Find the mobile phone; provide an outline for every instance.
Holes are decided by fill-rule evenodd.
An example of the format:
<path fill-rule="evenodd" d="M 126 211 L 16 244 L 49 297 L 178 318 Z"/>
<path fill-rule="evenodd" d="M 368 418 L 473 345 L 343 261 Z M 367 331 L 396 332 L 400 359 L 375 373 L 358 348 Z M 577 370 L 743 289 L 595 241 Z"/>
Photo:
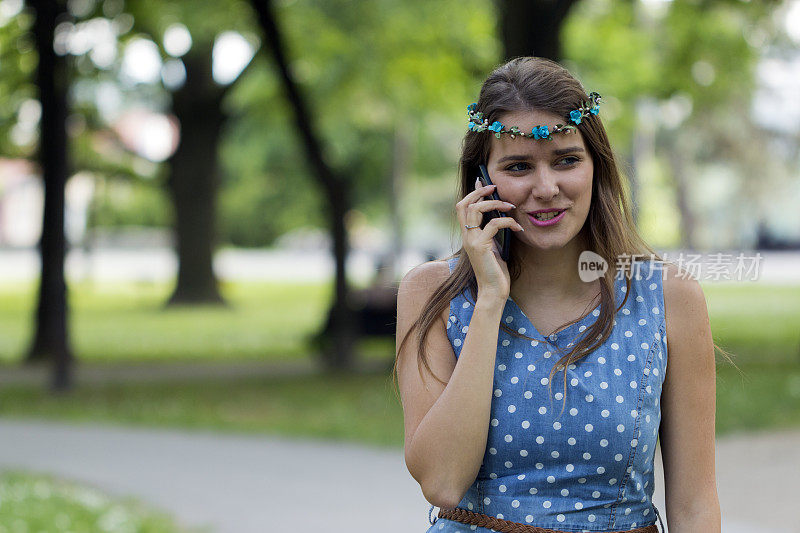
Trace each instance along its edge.
<path fill-rule="evenodd" d="M 511 233 L 511 229 L 507 227 L 503 227 L 498 230 L 494 237 L 499 249 L 502 260 L 508 262 L 510 253 Z M 479 178 L 483 186 L 493 185 L 488 173 L 486 166 L 480 163 L 479 168 L 481 174 Z M 509 216 L 498 210 L 493 210 L 484 213 L 483 222 L 481 228 L 493 218 Z M 491 194 L 491 198 L 497 200 L 501 200 L 495 188 Z"/>

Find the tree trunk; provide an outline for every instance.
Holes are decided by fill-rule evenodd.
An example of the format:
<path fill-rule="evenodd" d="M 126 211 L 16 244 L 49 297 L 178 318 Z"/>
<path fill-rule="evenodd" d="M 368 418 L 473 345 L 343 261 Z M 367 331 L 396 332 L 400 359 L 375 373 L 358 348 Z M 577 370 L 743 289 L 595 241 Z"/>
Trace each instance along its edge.
<path fill-rule="evenodd" d="M 220 106 L 225 90 L 213 81 L 211 67 L 211 46 L 197 43 L 183 59 L 186 70 L 186 83 L 173 94 L 173 110 L 180 124 L 180 141 L 175 153 L 170 158 L 167 186 L 174 208 L 174 228 L 178 261 L 177 283 L 168 304 L 223 303 L 213 269 L 213 255 L 216 237 L 216 201 L 219 178 L 218 146 L 226 117 Z"/>
<path fill-rule="evenodd" d="M 640 179 L 642 168 L 645 162 L 652 158 L 654 152 L 655 138 L 655 128 L 649 119 L 652 108 L 644 98 L 637 98 L 635 105 L 635 127 L 631 137 L 631 172 L 629 178 L 631 190 L 631 199 L 632 217 L 635 225 L 639 227 L 640 213 L 639 205 L 640 195 Z"/>
<path fill-rule="evenodd" d="M 498 0 L 497 5 L 500 12 L 500 24 L 505 58 L 509 59 L 520 56 L 535 56 L 547 58 L 558 62 L 561 58 L 561 44 L 560 40 L 561 28 L 566 17 L 575 0 Z"/>
<path fill-rule="evenodd" d="M 68 174 L 67 136 L 65 123 L 67 114 L 67 92 L 68 78 L 65 58 L 56 54 L 53 47 L 55 27 L 60 18 L 66 14 L 66 8 L 63 2 L 51 0 L 36 0 L 31 3 L 36 13 L 33 29 L 39 58 L 36 76 L 40 93 L 41 111 L 41 122 L 38 155 L 44 186 L 44 202 L 42 232 L 39 244 L 41 259 L 41 273 L 33 341 L 26 357 L 27 362 L 50 360 L 54 363 L 54 373 L 51 385 L 54 390 L 63 391 L 71 388 L 71 369 L 73 357 L 68 338 L 68 326 L 67 290 L 64 269 L 66 246 L 64 227 L 65 201 L 65 187 Z"/>
<path fill-rule="evenodd" d="M 673 142 L 666 147 L 669 162 L 672 173 L 673 184 L 676 196 L 676 202 L 680 215 L 680 230 L 681 246 L 686 249 L 692 250 L 696 249 L 696 226 L 694 213 L 689 202 L 690 192 L 688 189 L 688 180 L 686 172 L 686 164 L 684 159 L 689 152 L 682 149 Z"/>
<path fill-rule="evenodd" d="M 322 361 L 326 369 L 344 371 L 352 369 L 354 361 L 354 348 L 357 335 L 354 320 L 355 316 L 346 279 L 346 260 L 349 249 L 345 225 L 345 216 L 350 206 L 349 192 L 350 186 L 345 178 L 336 172 L 325 162 L 312 115 L 308 111 L 306 103 L 289 70 L 282 37 L 279 31 L 271 0 L 250 0 L 268 45 L 279 72 L 286 95 L 294 114 L 296 130 L 300 136 L 312 171 L 323 190 L 330 206 L 329 212 L 335 262 L 335 300 L 332 306 L 332 331 L 331 348 L 322 352 Z"/>

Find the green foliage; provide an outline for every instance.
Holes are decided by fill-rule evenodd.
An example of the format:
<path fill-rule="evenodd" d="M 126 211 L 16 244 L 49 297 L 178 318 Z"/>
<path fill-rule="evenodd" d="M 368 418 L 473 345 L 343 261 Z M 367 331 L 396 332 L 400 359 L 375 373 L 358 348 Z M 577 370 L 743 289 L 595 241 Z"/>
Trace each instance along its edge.
<path fill-rule="evenodd" d="M 23 102 L 37 98 L 37 90 L 32 82 L 35 71 L 37 59 L 33 37 L 29 30 L 33 22 L 33 18 L 29 10 L 24 10 L 15 16 L 0 23 L 0 92 L 0 154 L 13 157 L 26 157 L 31 156 L 35 147 L 36 136 L 29 142 L 20 146 L 11 140 L 15 138 L 10 134 L 18 121 L 18 113 Z"/>
<path fill-rule="evenodd" d="M 300 0 L 278 6 L 279 25 L 285 30 L 292 71 L 307 99 L 330 164 L 349 180 L 355 205 L 385 214 L 396 130 L 407 131 L 411 145 L 408 172 L 437 177 L 454 168 L 453 156 L 464 132 L 463 103 L 475 96 L 481 76 L 496 63 L 499 49 L 494 32 L 494 12 L 491 4 L 483 0 L 464 2 L 396 2 L 356 3 L 345 1 L 324 2 Z M 264 228 L 252 236 L 249 243 L 268 243 L 272 235 L 298 226 L 327 226 L 325 198 L 313 179 L 294 127 L 294 120 L 272 67 L 261 56 L 234 88 L 226 105 L 234 117 L 223 145 L 225 188 L 237 188 L 237 193 L 223 192 L 222 222 L 226 238 L 237 245 L 246 241 L 242 232 L 231 233 L 234 227 Z M 247 191 L 261 191 L 260 187 L 242 185 L 251 181 L 264 184 L 263 191 L 275 189 L 270 219 L 286 221 L 286 226 L 242 216 L 243 205 L 230 197 L 245 199 Z M 260 213 L 266 205 L 265 192 L 251 198 Z"/>
<path fill-rule="evenodd" d="M 749 231 L 746 220 L 752 218 L 751 203 L 739 205 L 722 197 L 729 192 L 733 198 L 747 196 L 747 183 L 755 172 L 768 174 L 775 183 L 782 172 L 775 168 L 768 137 L 751 119 L 750 106 L 756 82 L 755 67 L 766 46 L 767 37 L 777 34 L 771 15 L 778 2 L 742 2 L 735 0 L 676 0 L 669 2 L 614 2 L 603 0 L 580 2 L 568 20 L 564 32 L 566 63 L 577 73 L 587 89 L 600 91 L 607 106 L 600 112 L 624 169 L 637 187 L 641 229 L 645 238 L 660 246 L 689 245 L 678 241 L 694 237 L 696 245 L 739 245 Z M 638 128 L 652 130 L 655 147 L 652 158 L 644 142 L 635 176 L 629 173 L 635 134 L 651 137 Z M 713 173 L 713 166 L 724 167 L 725 194 L 707 194 L 706 177 Z M 709 228 L 730 227 L 731 240 L 722 244 Z M 680 224 L 686 216 L 697 220 L 693 230 Z M 647 124 L 637 124 L 637 113 L 642 107 L 652 114 L 638 119 Z"/>
<path fill-rule="evenodd" d="M 481 77 L 498 59 L 494 9 L 489 0 L 429 2 L 424 1 L 357 3 L 346 1 L 301 0 L 276 3 L 279 24 L 285 34 L 292 72 L 306 97 L 329 163 L 349 181 L 355 206 L 368 206 L 368 212 L 385 213 L 396 131 L 403 131 L 410 143 L 408 173 L 434 177 L 451 171 L 463 124 L 463 104 L 474 97 Z M 242 246 L 269 246 L 279 234 L 302 226 L 324 227 L 329 224 L 325 195 L 311 174 L 270 55 L 262 50 L 235 84 L 223 106 L 232 115 L 221 145 L 223 171 L 219 205 L 221 242 Z M 87 53 L 69 57 L 75 76 L 71 97 L 74 168 L 97 173 L 98 183 L 155 177 L 163 185 L 164 165 L 159 168 L 124 150 L 99 111 L 101 86 L 111 84 L 123 98 L 124 107 L 143 105 L 156 110 L 169 110 L 170 91 L 161 85 L 131 84 L 119 76 L 125 46 L 134 39 L 150 38 L 168 59 L 163 43 L 164 30 L 178 21 L 190 30 L 195 48 L 207 48 L 222 31 L 236 30 L 258 43 L 261 31 L 246 0 L 215 2 L 140 0 L 121 4 L 103 1 L 70 4 L 76 25 L 104 17 L 121 29 L 116 62 L 106 69 L 96 67 Z M 97 202 L 96 225 L 163 225 L 167 220 L 162 196 L 153 193 L 151 180 L 129 186 L 130 197 L 103 195 Z M 22 13 L 0 30 L 0 42 L 30 39 L 24 26 L 30 21 Z M 12 115 L 18 107 L 19 99 L 2 102 Z M 19 76 L 30 89 L 31 69 Z M 11 52 L 11 59 L 21 61 L 25 56 Z M 141 204 L 153 201 L 152 210 Z"/>
<path fill-rule="evenodd" d="M 754 87 L 754 67 L 759 51 L 748 42 L 743 28 L 750 31 L 763 22 L 770 8 L 763 4 L 721 1 L 698 2 L 687 0 L 676 0 L 667 5 L 664 15 L 648 14 L 647 9 L 637 2 L 581 2 L 568 19 L 563 32 L 566 62 L 572 65 L 588 90 L 597 90 L 608 100 L 615 100 L 619 108 L 610 124 L 612 143 L 627 146 L 633 131 L 634 102 L 643 95 L 665 100 L 677 93 L 684 93 L 692 100 L 695 113 L 722 107 L 730 111 L 731 103 L 749 99 Z"/>
<path fill-rule="evenodd" d="M 163 38 L 165 30 L 172 24 L 181 23 L 189 28 L 194 43 L 213 43 L 215 37 L 224 31 L 234 30 L 248 34 L 259 33 L 248 0 L 216 0 L 212 2 L 192 0 L 171 0 L 167 2 L 160 0 L 133 0 L 125 2 L 125 12 L 134 16 L 134 32 L 140 35 L 146 35 L 162 48 L 162 53 L 167 56 L 163 48 Z"/>
<path fill-rule="evenodd" d="M 285 35 L 291 71 L 305 95 L 328 162 L 347 179 L 355 206 L 376 219 L 385 217 L 395 144 L 399 138 L 409 143 L 405 174 L 423 180 L 452 179 L 464 125 L 464 105 L 476 98 L 482 78 L 500 59 L 496 7 L 490 0 L 393 1 L 295 0 L 276 2 L 278 22 Z M 750 129 L 733 110 L 745 107 L 753 88 L 753 69 L 760 49 L 748 36 L 760 31 L 771 32 L 768 15 L 778 2 L 702 1 L 678 0 L 663 4 L 664 16 L 649 15 L 642 2 L 587 1 L 576 3 L 562 31 L 566 63 L 588 88 L 604 95 L 603 115 L 612 143 L 627 160 L 634 130 L 634 105 L 641 96 L 664 100 L 680 93 L 693 102 L 693 114 L 684 125 L 703 138 L 696 147 L 718 153 L 718 124 L 731 131 Z M 325 195 L 313 177 L 268 51 L 262 49 L 231 89 L 223 105 L 231 117 L 221 144 L 222 178 L 219 206 L 220 242 L 242 246 L 270 245 L 277 235 L 302 226 L 324 227 L 328 224 Z M 261 32 L 247 0 L 214 2 L 139 0 L 122 3 L 103 1 L 71 3 L 77 23 L 104 17 L 121 29 L 117 60 L 109 69 L 96 68 L 87 54 L 71 57 L 75 75 L 71 99 L 75 115 L 70 119 L 75 169 L 95 171 L 102 179 L 154 180 L 162 186 L 166 165 L 149 163 L 121 148 L 98 111 L 100 86 L 114 86 L 128 106 L 142 105 L 168 111 L 171 92 L 162 85 L 131 84 L 118 76 L 124 48 L 133 38 L 151 38 L 167 60 L 163 44 L 164 30 L 178 21 L 188 27 L 196 48 L 208 49 L 219 33 L 234 29 L 258 44 Z M 32 78 L 35 62 L 28 10 L 0 25 L 0 93 L 0 153 L 32 157 L 34 144 L 18 147 L 7 140 L 21 102 L 35 96 Z M 163 197 L 149 193 L 151 184 L 131 187 L 132 198 L 100 201 L 97 223 L 119 225 L 164 225 Z M 140 204 L 147 200 L 157 204 L 150 212 Z"/>
<path fill-rule="evenodd" d="M 238 246 L 262 246 L 272 244 L 275 238 L 292 229 L 303 227 L 326 227 L 328 223 L 327 207 L 323 201 L 324 193 L 312 178 L 292 124 L 292 117 L 280 92 L 277 80 L 263 56 L 256 56 L 254 64 L 237 84 L 225 105 L 232 116 L 221 146 L 221 158 L 223 169 L 219 206 L 220 235 L 223 242 Z"/>
<path fill-rule="evenodd" d="M 249 179 L 238 179 L 228 184 L 220 195 L 221 234 L 225 242 L 235 246 L 246 247 L 254 247 L 272 245 L 277 238 L 290 230 L 301 227 L 321 227 L 327 225 L 327 209 L 321 203 L 318 188 L 303 174 L 296 169 L 285 168 L 287 165 L 280 165 L 268 174 L 260 174 L 261 180 Z M 286 197 L 292 197 L 291 209 L 285 209 Z"/>
<path fill-rule="evenodd" d="M 97 187 L 91 208 L 90 227 L 97 228 L 127 227 L 132 225 L 151 227 L 168 227 L 171 223 L 170 207 L 164 191 L 154 183 L 137 180 L 133 181 L 111 178 L 97 181 Z"/>
<path fill-rule="evenodd" d="M 656 46 L 651 32 L 641 24 L 636 23 L 633 2 L 581 2 L 574 8 L 563 29 L 564 62 L 582 82 L 586 91 L 598 91 L 603 97 L 600 114 L 608 130 L 612 145 L 623 149 L 630 141 L 634 127 L 634 102 L 637 96 L 652 92 L 659 82 L 658 60 Z"/>

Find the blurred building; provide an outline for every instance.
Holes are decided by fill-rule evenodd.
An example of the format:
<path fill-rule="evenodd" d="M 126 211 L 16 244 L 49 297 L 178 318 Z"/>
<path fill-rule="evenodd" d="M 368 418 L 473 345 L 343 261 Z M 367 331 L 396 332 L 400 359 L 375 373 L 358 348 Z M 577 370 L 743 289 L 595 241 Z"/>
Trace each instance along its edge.
<path fill-rule="evenodd" d="M 38 165 L 26 159 L 10 159 L 0 158 L 0 246 L 12 248 L 28 248 L 36 246 L 41 233 L 43 210 L 43 185 L 39 175 Z M 73 244 L 81 242 L 86 234 L 88 209 L 92 198 L 94 183 L 91 177 L 83 172 L 72 176 L 67 183 L 65 194 L 65 231 L 69 242 Z"/>

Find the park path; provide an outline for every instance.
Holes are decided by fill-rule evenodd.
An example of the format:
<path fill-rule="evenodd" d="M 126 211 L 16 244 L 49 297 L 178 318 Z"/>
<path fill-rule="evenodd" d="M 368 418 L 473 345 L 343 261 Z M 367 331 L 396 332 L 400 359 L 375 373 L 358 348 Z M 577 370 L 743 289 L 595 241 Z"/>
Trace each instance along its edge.
<path fill-rule="evenodd" d="M 143 429 L 0 418 L 0 469 L 20 469 L 51 474 L 85 483 L 117 496 L 133 496 L 173 514 L 183 526 L 208 527 L 215 533 L 243 533 L 277 531 L 344 533 L 405 533 L 426 531 L 428 504 L 406 469 L 402 451 L 344 443 L 319 442 L 271 436 L 226 435 L 209 432 Z M 798 499 L 793 483 L 800 478 L 800 430 L 765 434 L 729 436 L 717 440 L 717 478 L 725 533 L 800 533 L 796 514 Z M 655 504 L 664 511 L 662 461 L 657 456 Z"/>
<path fill-rule="evenodd" d="M 277 247 L 262 249 L 223 249 L 214 254 L 214 272 L 223 281 L 281 281 L 324 282 L 333 279 L 335 267 L 328 242 L 305 241 L 302 236 L 288 239 L 289 247 Z M 88 252 L 80 247 L 70 247 L 67 253 L 65 269 L 69 281 L 89 280 L 98 281 L 133 281 L 143 283 L 170 282 L 177 273 L 177 259 L 173 250 L 167 246 L 136 243 L 129 246 L 96 246 Z M 731 257 L 715 259 L 712 253 L 675 249 L 657 249 L 670 260 L 698 263 L 716 262 L 720 265 L 728 265 L 742 254 L 745 269 L 753 267 L 743 281 L 768 284 L 793 285 L 800 283 L 800 271 L 796 268 L 800 255 L 799 250 L 730 250 Z M 399 270 L 404 273 L 426 260 L 428 251 L 438 257 L 449 255 L 453 247 L 448 230 L 425 227 L 423 234 L 408 234 L 408 242 L 416 245 L 404 251 L 399 261 Z M 39 271 L 39 256 L 35 247 L 19 249 L 0 248 L 0 280 L 7 282 L 36 282 Z M 347 260 L 348 277 L 360 283 L 368 283 L 374 276 L 380 260 L 379 251 L 372 243 L 354 243 Z M 729 267 L 715 269 L 722 279 L 732 271 Z M 702 279 L 711 283 L 732 283 L 714 280 L 710 277 Z M 707 269 L 705 265 L 697 275 L 705 276 Z"/>

